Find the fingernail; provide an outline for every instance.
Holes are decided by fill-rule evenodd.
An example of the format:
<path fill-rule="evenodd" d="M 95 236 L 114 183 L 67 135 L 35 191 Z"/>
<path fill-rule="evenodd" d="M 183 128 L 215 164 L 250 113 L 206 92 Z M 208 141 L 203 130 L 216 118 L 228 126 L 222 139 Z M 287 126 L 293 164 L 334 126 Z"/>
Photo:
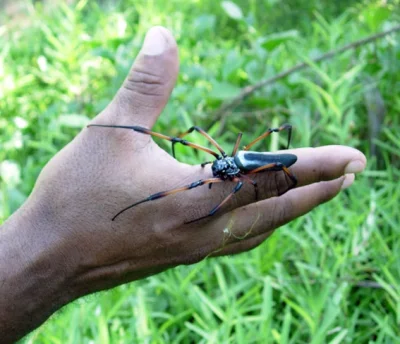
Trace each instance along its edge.
<path fill-rule="evenodd" d="M 355 175 L 352 173 L 350 174 L 346 174 L 344 180 L 342 184 L 341 189 L 342 190 L 346 189 L 352 185 L 355 179 Z"/>
<path fill-rule="evenodd" d="M 162 32 L 162 29 L 158 27 L 152 27 L 147 33 L 142 47 L 141 52 L 146 55 L 161 55 L 166 49 L 167 45 L 167 41 L 165 37 Z"/>
<path fill-rule="evenodd" d="M 345 168 L 344 173 L 357 173 L 363 171 L 365 167 L 365 164 L 359 160 L 352 160 Z"/>

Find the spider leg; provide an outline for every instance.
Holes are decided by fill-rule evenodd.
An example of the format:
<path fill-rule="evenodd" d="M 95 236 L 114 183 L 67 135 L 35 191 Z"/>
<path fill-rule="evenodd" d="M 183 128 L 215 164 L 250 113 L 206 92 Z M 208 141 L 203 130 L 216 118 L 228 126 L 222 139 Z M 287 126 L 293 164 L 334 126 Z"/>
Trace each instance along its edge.
<path fill-rule="evenodd" d="M 197 131 L 198 132 L 206 138 L 213 146 L 217 148 L 222 155 L 223 156 L 225 157 L 226 155 L 225 151 L 222 148 L 208 133 L 199 127 L 197 126 L 192 126 L 192 127 L 187 130 L 187 131 L 179 135 L 178 138 L 182 138 L 187 135 L 193 132 L 193 131 Z M 174 147 L 177 142 L 172 141 L 172 154 L 174 158 L 175 156 L 175 147 Z"/>
<path fill-rule="evenodd" d="M 91 124 L 87 126 L 90 127 L 104 127 L 115 128 L 130 129 L 134 131 L 138 132 L 152 136 L 158 137 L 172 142 L 172 144 L 179 143 L 186 146 L 192 147 L 192 148 L 204 151 L 212 155 L 217 158 L 221 157 L 220 156 L 220 155 L 210 149 L 182 139 L 183 138 L 168 136 L 160 133 L 154 132 L 146 128 L 138 126 L 133 126 L 111 125 Z"/>
<path fill-rule="evenodd" d="M 209 161 L 202 163 L 201 166 L 202 167 L 206 166 L 205 165 L 213 163 L 213 161 Z"/>
<path fill-rule="evenodd" d="M 249 174 L 253 174 L 268 170 L 277 171 L 283 171 L 291 180 L 294 184 L 293 186 L 294 188 L 297 184 L 297 179 L 294 175 L 284 164 L 278 162 L 276 163 L 270 163 L 259 167 L 246 173 L 247 175 Z"/>
<path fill-rule="evenodd" d="M 267 130 L 267 131 L 244 147 L 243 150 L 247 151 L 249 148 L 262 139 L 265 138 L 274 132 L 279 132 L 285 130 L 289 131 L 288 132 L 288 140 L 287 149 L 288 149 L 290 144 L 292 132 L 292 126 L 289 124 L 285 124 L 278 128 L 271 128 Z"/>
<path fill-rule="evenodd" d="M 151 201 L 162 198 L 169 195 L 188 190 L 198 187 L 202 185 L 213 183 L 223 182 L 223 180 L 219 178 L 211 178 L 207 179 L 199 180 L 190 184 L 177 188 L 169 190 L 156 193 L 151 195 L 146 198 L 131 205 L 123 209 L 115 215 L 112 219 L 113 222 L 120 214 L 121 214 L 127 210 L 145 202 Z"/>
<path fill-rule="evenodd" d="M 212 216 L 229 200 L 234 194 L 240 190 L 243 184 L 243 182 L 238 178 L 233 179 L 238 182 L 235 187 L 229 195 L 220 203 L 211 210 L 209 214 L 196 219 L 191 221 L 185 222 L 185 224 L 189 224 L 206 218 Z"/>
<path fill-rule="evenodd" d="M 234 156 L 236 153 L 239 147 L 240 142 L 242 137 L 242 133 L 239 133 L 234 147 L 232 152 L 231 156 Z"/>

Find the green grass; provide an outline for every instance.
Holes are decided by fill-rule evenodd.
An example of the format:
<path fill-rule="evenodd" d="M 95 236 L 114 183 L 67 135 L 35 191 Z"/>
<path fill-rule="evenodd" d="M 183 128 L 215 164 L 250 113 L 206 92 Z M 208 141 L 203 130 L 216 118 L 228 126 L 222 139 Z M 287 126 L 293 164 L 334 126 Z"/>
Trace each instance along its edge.
<path fill-rule="evenodd" d="M 399 1 L 332 2 L 324 8 L 319 1 L 288 1 L 292 9 L 275 1 L 235 1 L 243 16 L 236 20 L 228 4 L 224 9 L 219 1 L 119 1 L 116 6 L 105 2 L 100 5 L 82 0 L 69 6 L 25 3 L 25 10 L 12 17 L 0 16 L 0 217 L 3 221 L 26 199 L 43 165 L 110 101 L 127 73 L 148 28 L 160 24 L 170 28 L 178 41 L 181 63 L 179 80 L 168 105 L 155 128 L 173 135 L 195 123 L 210 130 L 222 144 L 231 147 L 238 131 L 244 131 L 246 140 L 255 137 L 270 125 L 289 121 L 295 128 L 294 147 L 345 144 L 360 148 L 369 158 L 368 168 L 349 189 L 331 202 L 282 228 L 257 249 L 239 256 L 208 259 L 194 266 L 182 266 L 152 277 L 78 300 L 57 313 L 45 324 L 21 342 L 28 343 L 395 343 L 400 342 L 400 215 L 399 211 L 400 141 L 400 58 L 399 35 L 393 35 L 318 64 L 311 63 L 313 57 L 394 25 L 399 19 Z M 222 119 L 212 117 L 222 102 L 237 94 L 241 88 L 272 76 L 302 61 L 309 61 L 310 67 L 255 93 Z M 178 147 L 178 158 L 189 163 L 197 163 L 202 158 L 183 147 Z M 257 147 L 264 150 L 277 149 L 276 139 Z M 374 134 L 379 125 L 383 128 L 378 136 Z"/>

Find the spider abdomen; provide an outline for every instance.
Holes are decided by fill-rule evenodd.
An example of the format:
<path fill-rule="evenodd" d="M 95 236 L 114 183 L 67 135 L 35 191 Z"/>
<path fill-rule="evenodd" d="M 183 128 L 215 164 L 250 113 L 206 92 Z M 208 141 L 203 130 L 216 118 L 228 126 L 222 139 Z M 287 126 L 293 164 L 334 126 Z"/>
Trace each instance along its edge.
<path fill-rule="evenodd" d="M 281 154 L 261 152 L 243 151 L 239 151 L 234 157 L 235 164 L 240 170 L 244 172 L 248 172 L 265 165 L 275 163 L 283 165 L 286 167 L 289 167 L 294 164 L 297 160 L 297 155 L 287 153 Z M 278 165 L 275 169 L 268 169 L 271 170 L 281 170 Z"/>

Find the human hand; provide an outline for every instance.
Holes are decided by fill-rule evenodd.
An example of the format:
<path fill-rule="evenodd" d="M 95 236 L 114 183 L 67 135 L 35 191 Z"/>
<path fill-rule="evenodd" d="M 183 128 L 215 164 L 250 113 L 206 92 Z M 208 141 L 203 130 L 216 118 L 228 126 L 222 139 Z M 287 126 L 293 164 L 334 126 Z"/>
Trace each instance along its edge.
<path fill-rule="evenodd" d="M 308 212 L 318 205 L 331 199 L 343 188 L 352 184 L 354 174 L 364 169 L 366 160 L 363 154 L 352 148 L 341 146 L 295 149 L 289 151 L 299 157 L 292 170 L 299 180 L 296 188 L 278 197 L 285 185 L 286 180 L 281 172 L 272 171 L 255 175 L 259 191 L 259 202 L 255 202 L 253 186 L 247 184 L 211 218 L 190 224 L 184 223 L 205 215 L 233 189 L 234 182 L 216 183 L 211 190 L 204 186 L 141 204 L 121 214 L 115 221 L 110 221 L 120 210 L 155 193 L 190 184 L 198 180 L 212 177 L 210 166 L 203 168 L 180 163 L 159 147 L 150 136 L 129 130 L 91 127 L 85 129 L 49 162 L 42 172 L 27 205 L 36 218 L 35 232 L 31 233 L 33 250 L 51 250 L 63 258 L 64 270 L 68 271 L 71 288 L 77 290 L 75 297 L 147 276 L 177 265 L 194 263 L 210 255 L 232 254 L 248 250 L 263 242 L 276 228 Z M 178 71 L 177 47 L 170 33 L 165 28 L 153 28 L 148 34 L 142 50 L 124 84 L 110 105 L 93 120 L 92 124 L 123 125 L 135 125 L 151 128 L 165 105 L 174 86 Z M 39 225 L 42 220 L 51 225 L 51 233 Z"/>

